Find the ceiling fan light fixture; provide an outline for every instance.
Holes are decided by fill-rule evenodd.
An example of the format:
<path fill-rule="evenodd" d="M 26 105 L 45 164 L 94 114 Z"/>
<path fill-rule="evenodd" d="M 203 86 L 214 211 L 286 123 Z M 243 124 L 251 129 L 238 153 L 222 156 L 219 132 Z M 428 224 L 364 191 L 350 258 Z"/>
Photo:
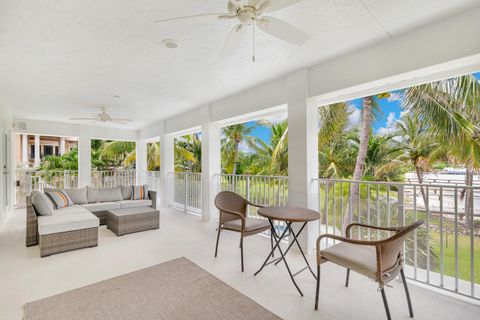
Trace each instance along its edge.
<path fill-rule="evenodd" d="M 177 41 L 173 39 L 165 39 L 162 41 L 162 45 L 165 47 L 169 49 L 174 49 L 178 48 L 179 45 Z"/>

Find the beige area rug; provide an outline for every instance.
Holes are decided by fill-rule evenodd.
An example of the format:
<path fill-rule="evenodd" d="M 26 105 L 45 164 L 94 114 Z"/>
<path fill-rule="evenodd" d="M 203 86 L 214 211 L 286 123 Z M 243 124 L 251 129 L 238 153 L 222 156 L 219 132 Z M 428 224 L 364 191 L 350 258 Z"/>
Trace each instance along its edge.
<path fill-rule="evenodd" d="M 280 318 L 185 258 L 180 258 L 107 280 L 98 283 L 26 304 L 25 309 L 25 320 L 87 319 L 92 320 L 175 319 L 206 319 L 210 320 L 221 319 L 280 319 Z"/>

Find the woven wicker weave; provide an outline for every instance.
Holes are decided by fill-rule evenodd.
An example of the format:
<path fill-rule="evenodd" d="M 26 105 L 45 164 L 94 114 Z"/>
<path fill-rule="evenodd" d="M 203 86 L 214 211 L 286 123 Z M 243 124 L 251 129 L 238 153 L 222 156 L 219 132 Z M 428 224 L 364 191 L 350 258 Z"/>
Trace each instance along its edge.
<path fill-rule="evenodd" d="M 50 234 L 46 235 L 41 235 L 39 238 L 40 255 L 43 257 L 51 255 L 57 253 L 70 251 L 82 248 L 93 247 L 98 246 L 98 227 L 90 228 L 59 233 Z"/>
<path fill-rule="evenodd" d="M 159 229 L 159 211 L 149 207 L 144 208 L 136 208 L 136 210 L 130 209 L 124 209 L 112 210 L 108 212 L 107 227 L 118 236 L 143 231 L 154 229 Z M 127 211 L 131 210 L 133 214 L 121 215 L 117 215 L 116 212 Z M 134 212 L 139 210 L 144 212 Z"/>

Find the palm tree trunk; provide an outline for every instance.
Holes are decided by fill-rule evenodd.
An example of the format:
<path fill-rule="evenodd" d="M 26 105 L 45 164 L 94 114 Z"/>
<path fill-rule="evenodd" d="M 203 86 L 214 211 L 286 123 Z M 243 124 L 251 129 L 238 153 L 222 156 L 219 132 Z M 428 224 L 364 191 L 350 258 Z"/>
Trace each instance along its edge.
<path fill-rule="evenodd" d="M 364 172 L 366 156 L 368 148 L 368 144 L 370 136 L 371 131 L 372 119 L 372 112 L 373 96 L 363 98 L 363 102 L 362 123 L 360 135 L 360 143 L 358 152 L 356 162 L 353 178 L 354 181 L 360 181 L 362 177 Z M 360 208 L 356 208 L 357 206 L 357 201 L 354 199 L 358 199 L 360 187 L 360 183 L 354 183 L 352 188 L 352 192 L 350 196 L 352 200 L 353 206 L 352 210 L 353 214 L 357 213 L 360 214 Z M 344 214 L 344 227 L 351 223 L 349 214 Z"/>
<path fill-rule="evenodd" d="M 473 200 L 474 202 L 473 195 L 473 189 L 469 188 L 470 189 L 465 189 L 465 222 L 467 229 L 471 228 L 472 226 L 472 220 Z M 467 168 L 466 172 L 465 181 L 465 185 L 469 187 L 473 186 L 473 170 L 469 168 Z"/>
<path fill-rule="evenodd" d="M 420 189 L 424 203 L 425 207 L 427 203 L 427 199 L 423 185 L 423 180 L 422 176 L 421 169 L 416 163 L 415 165 L 415 169 L 417 177 L 418 182 L 420 185 Z M 415 194 L 414 196 L 416 196 Z"/>
<path fill-rule="evenodd" d="M 233 167 L 233 172 L 232 172 L 235 176 L 237 172 L 238 155 L 239 143 L 240 142 L 237 142 L 235 146 L 234 155 L 234 157 L 233 162 L 234 160 Z"/>

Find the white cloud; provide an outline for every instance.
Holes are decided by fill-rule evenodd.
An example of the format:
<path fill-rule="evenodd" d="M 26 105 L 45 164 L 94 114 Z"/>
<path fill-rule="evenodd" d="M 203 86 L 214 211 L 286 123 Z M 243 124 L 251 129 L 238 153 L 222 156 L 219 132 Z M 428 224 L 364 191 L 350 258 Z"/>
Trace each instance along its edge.
<path fill-rule="evenodd" d="M 394 112 L 391 112 L 387 117 L 387 119 L 386 126 L 378 129 L 377 132 L 378 135 L 386 135 L 391 133 L 395 131 L 396 124 L 397 120 L 396 116 Z"/>
<path fill-rule="evenodd" d="M 349 111 L 351 111 L 352 112 L 349 118 L 348 123 L 348 128 L 351 129 L 351 128 L 359 126 L 361 122 L 361 110 L 357 109 L 355 106 L 351 105 L 349 107 Z"/>
<path fill-rule="evenodd" d="M 403 97 L 403 95 L 401 93 L 397 92 L 392 92 L 388 98 L 387 97 L 388 102 L 402 101 Z"/>

